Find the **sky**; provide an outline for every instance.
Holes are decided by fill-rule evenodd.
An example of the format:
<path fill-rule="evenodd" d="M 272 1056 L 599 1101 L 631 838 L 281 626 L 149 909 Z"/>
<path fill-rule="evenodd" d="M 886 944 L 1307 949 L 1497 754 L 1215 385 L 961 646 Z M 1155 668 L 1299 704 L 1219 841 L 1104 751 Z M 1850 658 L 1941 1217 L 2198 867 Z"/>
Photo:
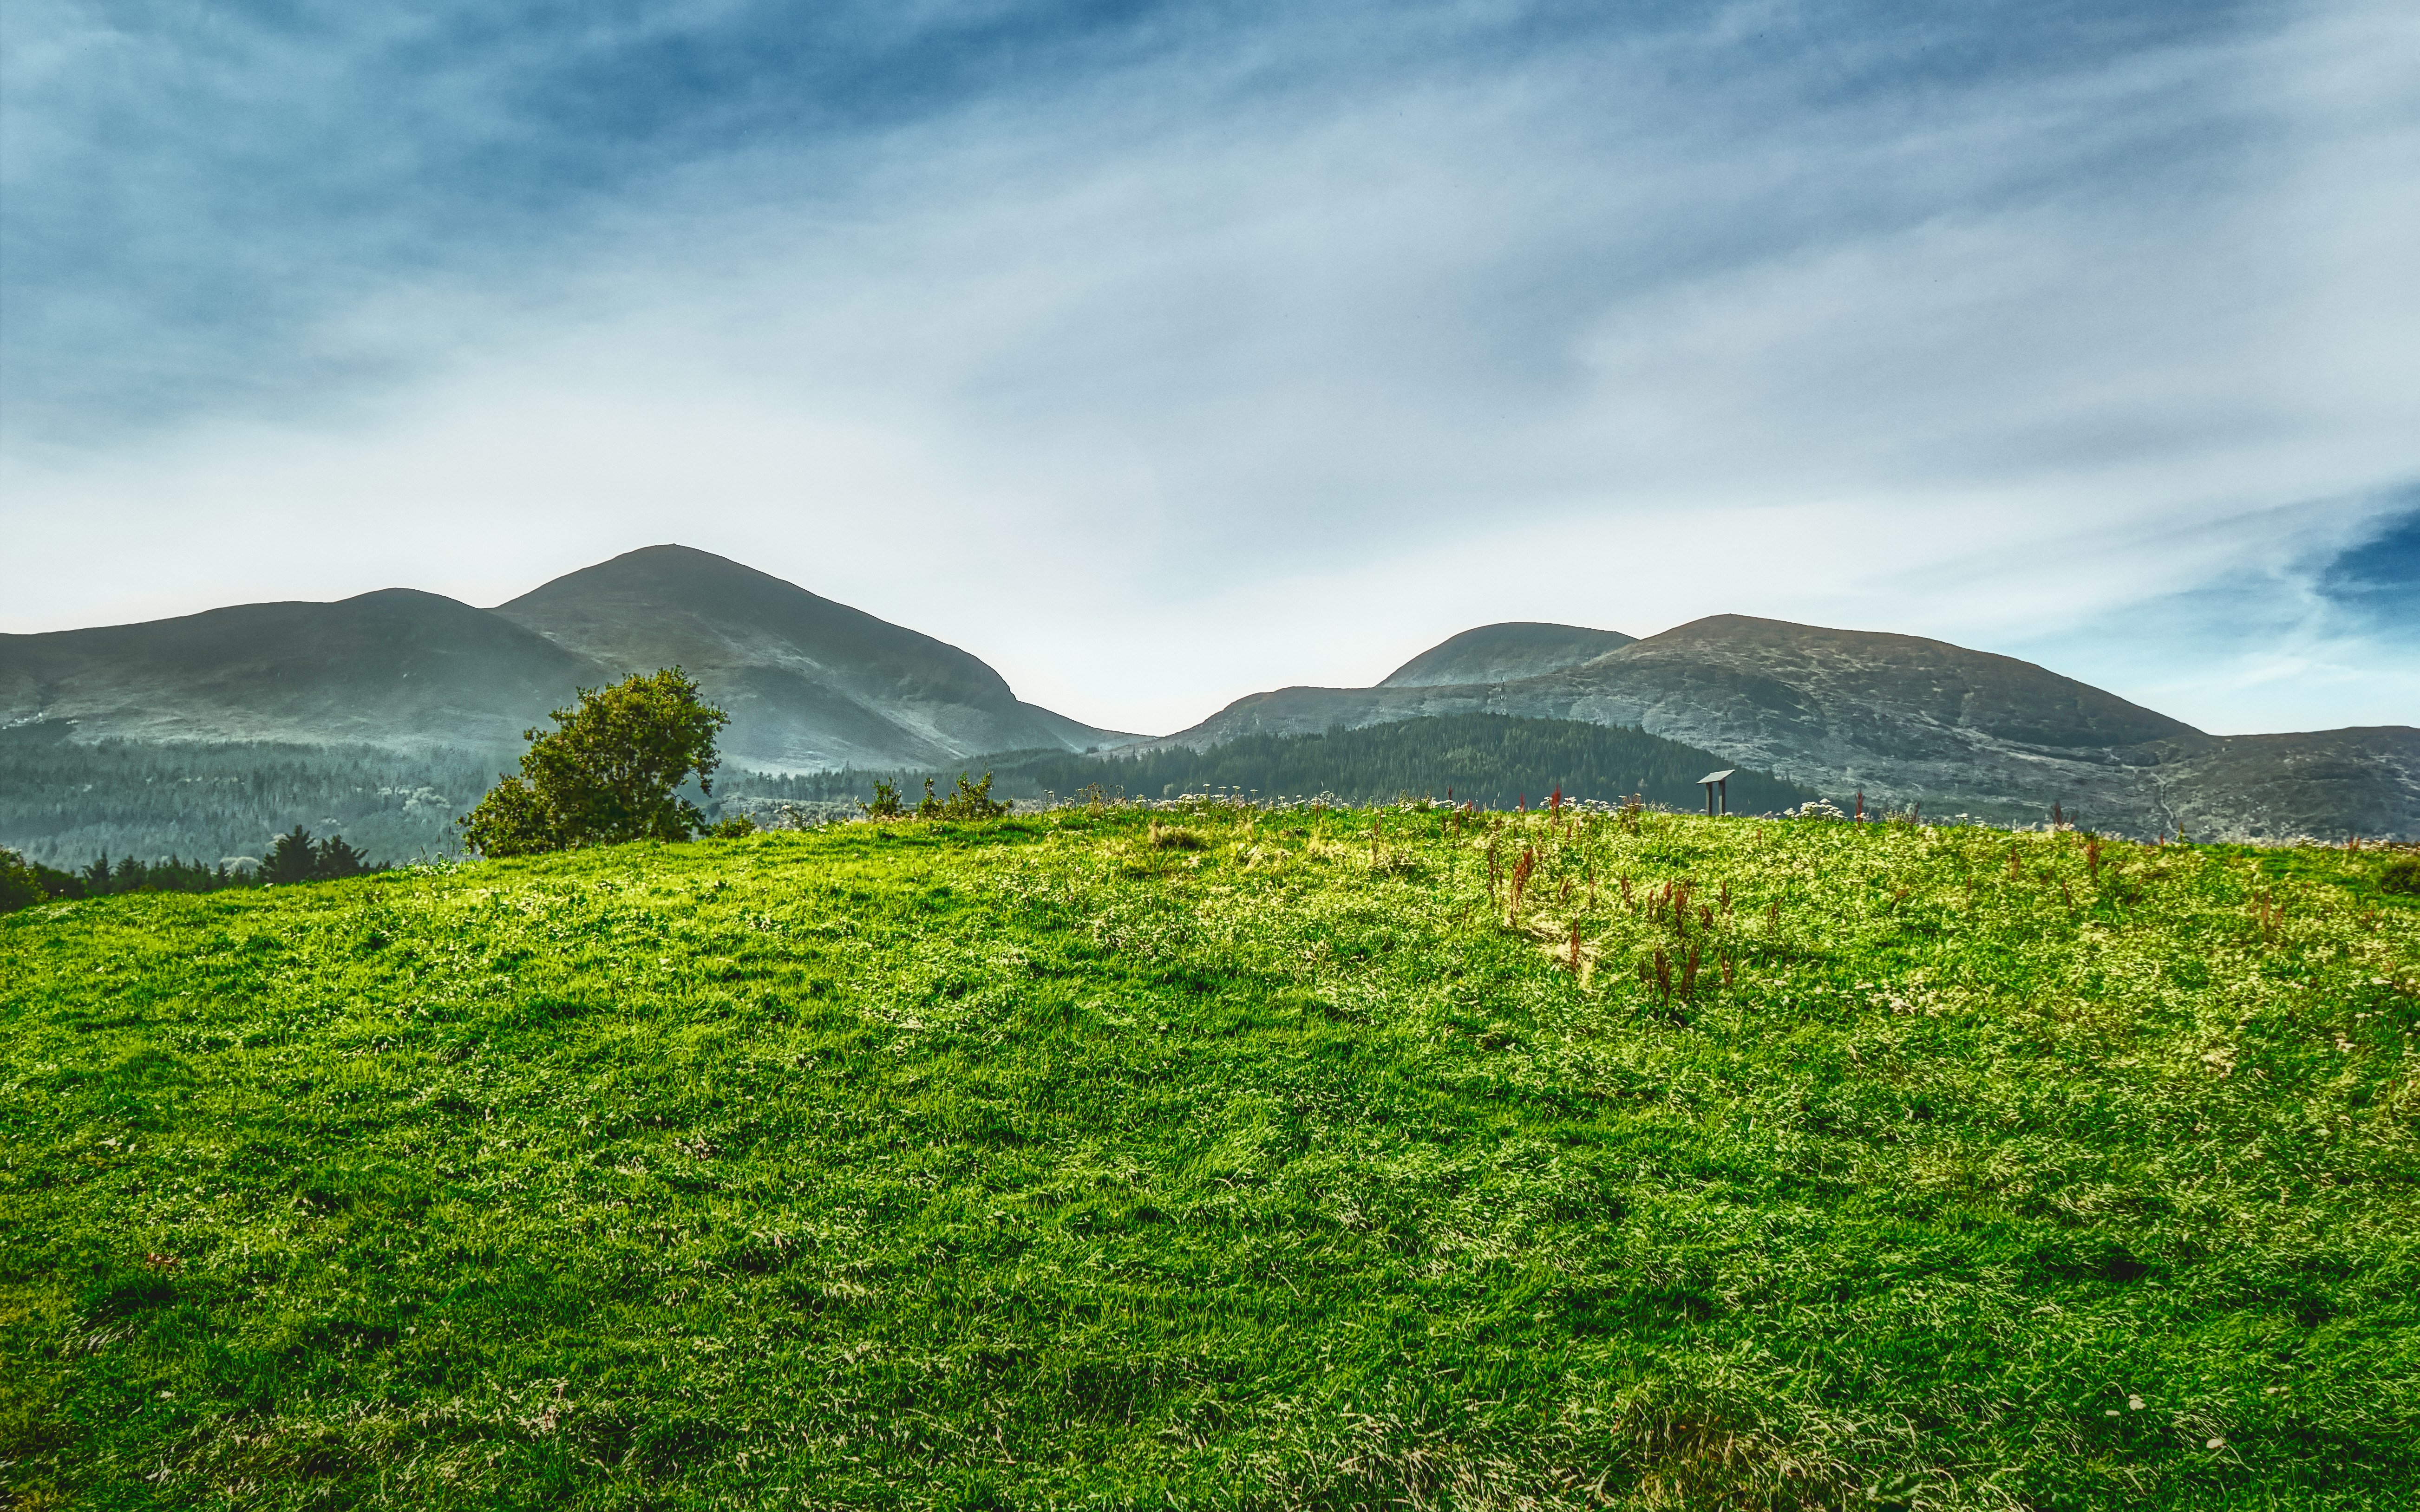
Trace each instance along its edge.
<path fill-rule="evenodd" d="M 751 4 L 9 3 L 0 20 L 0 632 L 25 633 L 411 585 L 488 606 L 614 553 L 670 540 L 719 552 L 983 656 L 1026 698 L 1100 726 L 1162 733 L 1263 687 L 1363 684 L 1470 625 L 1538 619 L 1648 634 L 1721 611 L 1928 636 L 2039 662 L 2221 733 L 2420 721 L 2420 10 L 2402 0 L 2273 5 L 1845 0 L 1803 4 Z"/>

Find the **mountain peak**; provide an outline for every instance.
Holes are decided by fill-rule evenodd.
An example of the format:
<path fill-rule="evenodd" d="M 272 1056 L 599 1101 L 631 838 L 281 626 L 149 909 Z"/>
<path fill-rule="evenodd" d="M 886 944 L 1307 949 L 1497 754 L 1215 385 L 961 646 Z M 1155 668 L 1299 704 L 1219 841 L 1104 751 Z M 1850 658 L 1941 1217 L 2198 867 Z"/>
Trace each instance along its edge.
<path fill-rule="evenodd" d="M 680 665 L 734 717 L 724 747 L 738 761 L 785 769 L 891 761 L 942 761 L 980 751 L 1041 747 L 1081 748 L 1110 734 L 1020 702 L 997 671 L 960 648 L 822 596 L 777 577 L 698 548 L 669 543 L 633 550 L 561 577 L 496 608 L 494 613 L 620 673 Z"/>
<path fill-rule="evenodd" d="M 1635 642 L 1635 638 L 1616 632 L 1550 623 L 1505 622 L 1464 630 L 1414 657 L 1376 685 L 1382 687 L 1438 687 L 1512 682 L 1575 666 Z"/>
<path fill-rule="evenodd" d="M 551 579 L 496 608 L 500 613 L 570 597 L 645 590 L 676 595 L 724 591 L 737 584 L 795 595 L 822 604 L 831 603 L 796 585 L 718 554 L 673 542 L 634 549 Z"/>
<path fill-rule="evenodd" d="M 931 692 L 985 704 L 1014 702 L 1006 682 L 978 658 L 952 645 L 827 598 L 782 579 L 709 552 L 675 544 L 636 549 L 558 578 L 500 606 L 493 612 L 605 664 L 638 672 L 678 662 L 692 672 L 765 661 L 886 684 L 904 681 Z"/>
<path fill-rule="evenodd" d="M 2030 662 L 1918 636 L 1818 626 L 1724 613 L 1693 621 L 1625 647 L 1618 660 L 1623 667 L 1689 666 L 1717 668 L 1787 684 L 1807 696 L 1944 728 L 1964 728 L 2024 746 L 2101 750 L 2155 741 L 2198 741 L 2208 738 L 2190 725 Z"/>

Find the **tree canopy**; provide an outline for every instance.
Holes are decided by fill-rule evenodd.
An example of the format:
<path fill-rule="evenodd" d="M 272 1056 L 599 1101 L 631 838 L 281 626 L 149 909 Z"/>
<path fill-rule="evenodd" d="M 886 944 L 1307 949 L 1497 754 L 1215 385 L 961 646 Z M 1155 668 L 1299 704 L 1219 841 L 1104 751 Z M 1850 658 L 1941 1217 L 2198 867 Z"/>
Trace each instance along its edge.
<path fill-rule="evenodd" d="M 645 839 L 681 840 L 706 825 L 705 814 L 679 791 L 693 777 L 702 795 L 710 793 L 710 775 L 719 764 L 715 742 L 729 716 L 704 702 L 694 682 L 675 666 L 651 674 L 634 674 L 610 688 L 580 688 L 576 705 L 551 713 L 557 729 L 525 731 L 530 743 L 517 775 L 505 774 L 460 823 L 465 844 L 484 856 L 502 857 Z"/>

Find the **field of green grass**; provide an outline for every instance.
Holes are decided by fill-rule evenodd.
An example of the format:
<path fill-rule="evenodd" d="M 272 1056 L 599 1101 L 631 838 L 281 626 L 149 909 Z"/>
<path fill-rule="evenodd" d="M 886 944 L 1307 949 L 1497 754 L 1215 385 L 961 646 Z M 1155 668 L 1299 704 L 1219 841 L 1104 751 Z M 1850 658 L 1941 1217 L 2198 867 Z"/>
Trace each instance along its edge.
<path fill-rule="evenodd" d="M 1202 810 L 1063 811 L 970 825 L 864 825 L 201 896 L 132 896 L 30 908 L 0 919 L 0 1504 L 19 1507 L 2413 1507 L 2420 1497 L 2420 900 L 2380 892 L 2378 852 L 2144 848 L 2064 834 L 1644 815 L 1465 822 L 1439 812 Z"/>

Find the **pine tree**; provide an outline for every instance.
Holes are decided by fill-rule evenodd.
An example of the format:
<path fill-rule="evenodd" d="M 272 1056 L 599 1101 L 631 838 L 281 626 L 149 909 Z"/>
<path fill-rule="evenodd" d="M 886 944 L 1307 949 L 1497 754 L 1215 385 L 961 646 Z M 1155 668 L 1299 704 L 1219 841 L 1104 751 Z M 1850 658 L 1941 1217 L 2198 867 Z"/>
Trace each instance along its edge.
<path fill-rule="evenodd" d="M 318 844 L 311 873 L 315 878 L 331 879 L 355 875 L 366 870 L 365 854 L 349 844 L 339 836 L 332 835 Z"/>
<path fill-rule="evenodd" d="M 277 837 L 261 867 L 261 880 L 272 884 L 289 884 L 310 880 L 314 874 L 318 856 L 312 837 L 298 824 L 289 833 Z"/>

